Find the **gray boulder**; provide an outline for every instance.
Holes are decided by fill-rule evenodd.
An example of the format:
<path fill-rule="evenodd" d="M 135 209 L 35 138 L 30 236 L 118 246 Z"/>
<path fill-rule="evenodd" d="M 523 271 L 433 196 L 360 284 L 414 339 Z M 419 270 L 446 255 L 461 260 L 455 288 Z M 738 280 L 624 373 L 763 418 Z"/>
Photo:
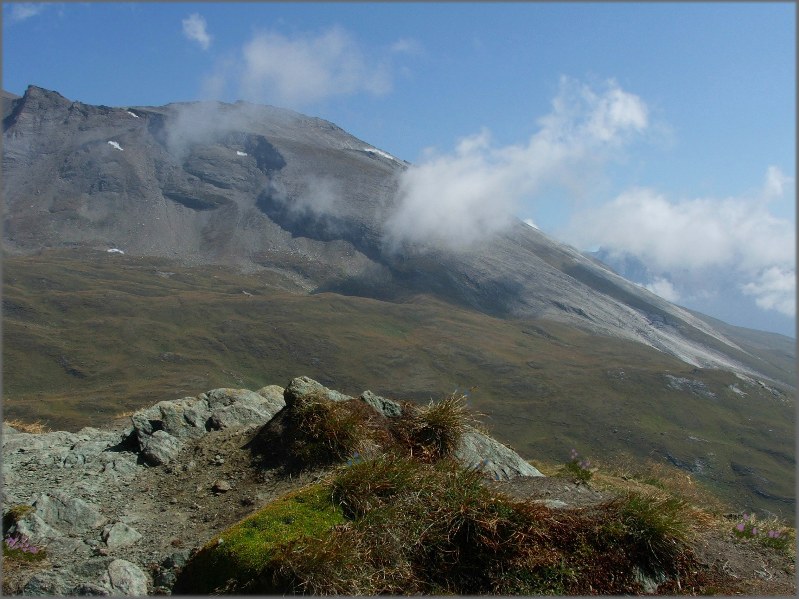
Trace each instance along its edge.
<path fill-rule="evenodd" d="M 108 565 L 107 572 L 108 580 L 107 585 L 113 595 L 132 596 L 143 596 L 147 594 L 148 582 L 148 576 L 136 565 L 128 561 L 120 559 L 116 559 Z M 102 582 L 105 582 L 105 577 L 103 577 Z"/>
<path fill-rule="evenodd" d="M 204 426 L 208 413 L 208 405 L 202 396 L 200 398 L 190 397 L 168 401 L 162 401 L 150 407 L 138 411 L 131 416 L 134 429 L 140 441 L 147 436 L 152 435 L 160 429 L 177 438 L 201 436 L 206 432 Z"/>
<path fill-rule="evenodd" d="M 155 466 L 169 463 L 174 460 L 182 448 L 182 442 L 163 430 L 156 430 L 153 434 L 140 439 L 140 446 L 142 458 L 150 465 Z"/>
<path fill-rule="evenodd" d="M 46 522 L 35 512 L 31 512 L 18 520 L 11 528 L 11 532 L 19 533 L 23 535 L 36 545 L 46 545 L 50 541 L 64 535 L 61 531 L 55 529 Z"/>
<path fill-rule="evenodd" d="M 367 390 L 358 398 L 370 406 L 376 411 L 386 417 L 393 418 L 401 416 L 402 412 L 402 408 L 397 402 L 377 395 Z"/>
<path fill-rule="evenodd" d="M 454 456 L 461 464 L 477 469 L 495 480 L 507 480 L 521 476 L 543 476 L 543 474 L 519 456 L 516 452 L 489 436 L 474 429 L 464 432 L 460 440 Z"/>
<path fill-rule="evenodd" d="M 109 549 L 113 550 L 118 548 L 130 546 L 138 542 L 143 536 L 133 528 L 122 522 L 115 522 L 117 523 L 107 525 L 103 530 L 102 537 Z"/>
<path fill-rule="evenodd" d="M 54 494 L 43 494 L 32 504 L 36 511 L 34 515 L 38 517 L 51 527 L 67 535 L 82 535 L 90 530 L 103 525 L 106 521 L 96 506 L 76 497 L 71 496 L 63 492 L 58 492 Z"/>
<path fill-rule="evenodd" d="M 282 396 L 277 396 L 275 392 L 268 388 L 264 388 L 266 395 L 244 389 L 229 389 L 223 388 L 210 391 L 205 394 L 211 411 L 206 427 L 217 430 L 222 428 L 246 426 L 261 426 L 273 418 L 275 414 L 285 407 L 285 401 Z"/>
<path fill-rule="evenodd" d="M 331 401 L 346 401 L 352 399 L 352 397 L 327 388 L 320 383 L 306 376 L 302 376 L 293 379 L 284 391 L 284 399 L 287 406 L 291 406 L 296 399 L 310 395 L 320 394 Z"/>
<path fill-rule="evenodd" d="M 128 560 L 105 558 L 91 558 L 53 570 L 45 570 L 37 573 L 25 584 L 22 594 L 28 596 L 56 595 L 61 596 L 88 595 L 147 596 L 149 578 L 143 570 Z"/>

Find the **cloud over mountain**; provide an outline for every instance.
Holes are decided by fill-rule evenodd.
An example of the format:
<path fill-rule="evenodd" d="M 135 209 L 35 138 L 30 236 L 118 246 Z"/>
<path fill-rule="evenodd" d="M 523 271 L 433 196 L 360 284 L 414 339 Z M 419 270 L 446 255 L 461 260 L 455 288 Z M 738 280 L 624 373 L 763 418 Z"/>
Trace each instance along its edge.
<path fill-rule="evenodd" d="M 391 88 L 391 80 L 384 66 L 371 62 L 356 41 L 344 29 L 332 28 L 318 35 L 306 35 L 290 37 L 277 32 L 262 32 L 257 34 L 242 47 L 243 65 L 240 81 L 243 97 L 248 99 L 271 98 L 272 102 L 293 107 L 311 104 L 331 96 L 346 95 L 361 92 L 377 95 L 386 94 Z"/>
<path fill-rule="evenodd" d="M 566 233 L 570 242 L 581 247 L 598 245 L 612 251 L 629 253 L 643 261 L 662 281 L 670 280 L 672 295 L 675 286 L 718 278 L 720 271 L 735 279 L 740 290 L 754 297 L 760 308 L 775 310 L 789 316 L 795 316 L 795 230 L 788 220 L 776 217 L 769 209 L 770 202 L 786 194 L 792 181 L 775 166 L 768 168 L 762 189 L 752 194 L 723 198 L 699 198 L 675 201 L 651 189 L 641 188 L 628 190 L 602 206 L 582 211 L 574 216 Z M 709 287 L 704 292 L 714 292 Z"/>
<path fill-rule="evenodd" d="M 598 90 L 564 76 L 550 113 L 538 121 L 539 129 L 524 143 L 495 147 L 488 129 L 461 139 L 450 154 L 441 154 L 431 150 L 425 160 L 407 170 L 401 180 L 399 206 L 387 223 L 388 237 L 394 242 L 422 242 L 454 248 L 463 247 L 491 236 L 504 228 L 512 219 L 522 200 L 533 197 L 545 183 L 571 187 L 588 172 L 601 166 L 648 126 L 648 109 L 638 96 L 625 91 L 613 80 L 605 82 L 604 89 Z"/>

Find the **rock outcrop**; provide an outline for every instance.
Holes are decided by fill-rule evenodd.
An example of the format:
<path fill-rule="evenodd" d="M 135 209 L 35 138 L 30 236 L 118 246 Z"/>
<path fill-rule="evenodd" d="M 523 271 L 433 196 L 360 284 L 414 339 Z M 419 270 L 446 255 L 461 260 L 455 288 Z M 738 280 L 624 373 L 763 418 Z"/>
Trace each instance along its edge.
<path fill-rule="evenodd" d="M 251 438 L 287 405 L 308 394 L 334 401 L 356 401 L 365 403 L 387 419 L 401 416 L 401 404 L 368 391 L 355 398 L 332 390 L 307 377 L 297 377 L 284 388 L 273 385 L 255 391 L 225 388 L 211 390 L 194 397 L 163 401 L 132 414 L 130 426 L 111 430 L 87 427 L 75 433 L 61 431 L 33 434 L 2 426 L 4 536 L 25 535 L 31 544 L 46 551 L 46 559 L 28 576 L 15 581 L 15 592 L 31 595 L 139 595 L 169 592 L 180 567 L 185 564 L 192 548 L 203 544 L 217 532 L 274 496 L 270 494 L 290 483 L 270 478 L 244 449 Z M 513 451 L 475 429 L 464 435 L 454 457 L 466 466 L 480 469 L 488 478 L 499 479 L 542 475 Z"/>

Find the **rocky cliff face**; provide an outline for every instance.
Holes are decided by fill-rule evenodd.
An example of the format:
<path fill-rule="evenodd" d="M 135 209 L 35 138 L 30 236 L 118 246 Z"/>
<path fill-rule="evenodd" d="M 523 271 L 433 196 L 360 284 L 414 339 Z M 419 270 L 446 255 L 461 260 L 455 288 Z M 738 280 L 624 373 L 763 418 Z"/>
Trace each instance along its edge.
<path fill-rule="evenodd" d="M 47 552 L 47 561 L 31 571 L 15 573 L 14 592 L 36 595 L 140 595 L 170 592 L 176 572 L 186 562 L 193 549 L 206 543 L 213 535 L 287 490 L 301 486 L 320 474 L 318 470 L 288 476 L 277 468 L 263 469 L 263 448 L 254 451 L 252 441 L 289 402 L 319 394 L 331 401 L 364 402 L 382 419 L 399 417 L 400 404 L 366 391 L 357 399 L 329 389 L 304 376 L 292 380 L 286 389 L 272 384 L 255 392 L 244 389 L 215 389 L 197 396 L 162 402 L 132 414 L 129 425 L 113 429 L 84 428 L 75 434 L 61 431 L 38 434 L 22 433 L 4 424 L 2 439 L 4 537 L 24 537 L 32 546 Z M 512 450 L 474 429 L 462 437 L 455 456 L 464 465 L 480 469 L 490 479 L 499 481 L 522 477 L 539 477 L 543 475 Z"/>
<path fill-rule="evenodd" d="M 82 247 L 172 258 L 188 264 L 223 263 L 246 269 L 268 269 L 286 275 L 307 292 L 330 291 L 393 300 L 424 292 L 491 315 L 556 319 L 595 333 L 638 341 L 680 358 L 689 364 L 749 371 L 741 348 L 702 319 L 635 286 L 568 247 L 519 222 L 490 240 L 457 252 L 425 244 L 401 247 L 386 243 L 384 224 L 396 206 L 399 176 L 409 165 L 350 135 L 326 121 L 267 106 L 208 103 L 172 104 L 162 107 L 104 107 L 73 102 L 54 92 L 31 86 L 22 98 L 4 97 L 3 193 L 5 198 L 3 243 L 6 252 L 29 253 L 47 248 Z"/>

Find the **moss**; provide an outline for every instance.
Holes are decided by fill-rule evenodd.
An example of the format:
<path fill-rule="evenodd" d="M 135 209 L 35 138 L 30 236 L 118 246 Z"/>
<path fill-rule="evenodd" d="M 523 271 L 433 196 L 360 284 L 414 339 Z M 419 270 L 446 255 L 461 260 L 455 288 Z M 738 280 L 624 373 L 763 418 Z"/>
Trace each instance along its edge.
<path fill-rule="evenodd" d="M 26 504 L 15 504 L 6 510 L 6 511 L 3 515 L 3 522 L 2 527 L 4 536 L 12 526 L 16 525 L 16 523 L 34 510 L 33 506 Z"/>
<path fill-rule="evenodd" d="M 205 594 L 217 592 L 234 592 L 245 588 L 253 582 L 280 547 L 304 539 L 320 539 L 326 536 L 332 527 L 345 521 L 341 508 L 332 504 L 328 487 L 318 484 L 300 490 L 282 497 L 213 538 L 195 555 L 183 571 L 176 586 L 177 592 L 193 594 Z"/>

